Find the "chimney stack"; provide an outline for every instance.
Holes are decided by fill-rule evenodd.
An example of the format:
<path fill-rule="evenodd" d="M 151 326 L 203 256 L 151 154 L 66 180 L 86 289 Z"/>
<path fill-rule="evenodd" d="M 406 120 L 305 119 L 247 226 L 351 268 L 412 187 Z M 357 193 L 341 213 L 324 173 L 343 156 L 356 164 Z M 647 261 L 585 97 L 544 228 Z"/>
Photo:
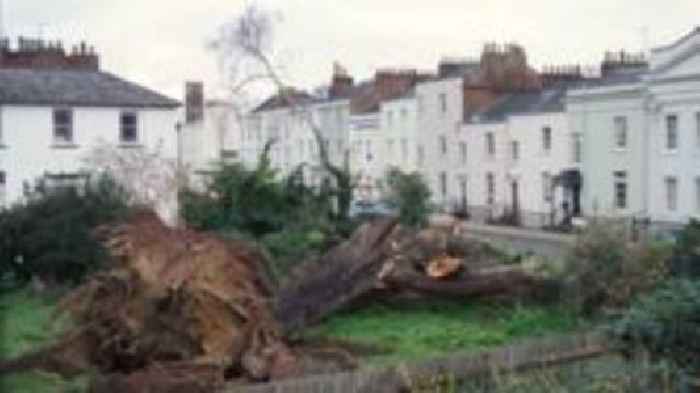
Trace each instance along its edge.
<path fill-rule="evenodd" d="M 349 74 L 347 70 L 339 63 L 335 62 L 333 66 L 333 76 L 330 89 L 329 90 L 329 98 L 346 98 L 351 96 L 354 85 L 354 80 Z"/>
<path fill-rule="evenodd" d="M 79 47 L 74 45 L 71 54 L 66 54 L 62 41 L 45 41 L 41 39 L 32 39 L 20 36 L 17 41 L 17 49 L 13 50 L 10 46 L 9 40 L 5 39 L 0 41 L 0 68 L 41 69 L 52 69 L 86 71 L 99 71 L 99 56 L 92 50 L 88 51 L 86 42 L 82 42 Z"/>
<path fill-rule="evenodd" d="M 204 117 L 204 98 L 203 83 L 190 81 L 191 82 L 186 82 L 185 89 L 185 122 L 188 124 L 203 121 Z"/>

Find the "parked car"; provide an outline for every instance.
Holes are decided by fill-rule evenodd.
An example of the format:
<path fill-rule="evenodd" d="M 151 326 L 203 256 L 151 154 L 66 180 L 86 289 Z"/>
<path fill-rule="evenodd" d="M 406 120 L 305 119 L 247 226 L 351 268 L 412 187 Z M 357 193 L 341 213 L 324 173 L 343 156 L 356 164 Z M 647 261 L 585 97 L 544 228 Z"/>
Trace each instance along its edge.
<path fill-rule="evenodd" d="M 393 216 L 397 214 L 397 209 L 386 202 L 380 201 L 377 202 L 365 200 L 356 200 L 351 203 L 349 214 L 350 218 L 367 218 L 376 217 Z"/>

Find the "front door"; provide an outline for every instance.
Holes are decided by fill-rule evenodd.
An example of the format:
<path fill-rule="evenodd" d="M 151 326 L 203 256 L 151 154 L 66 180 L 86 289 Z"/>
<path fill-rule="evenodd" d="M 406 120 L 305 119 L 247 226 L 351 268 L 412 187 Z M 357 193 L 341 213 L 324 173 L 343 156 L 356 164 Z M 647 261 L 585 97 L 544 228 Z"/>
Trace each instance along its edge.
<path fill-rule="evenodd" d="M 517 214 L 519 210 L 519 186 L 518 181 L 514 181 L 511 183 L 512 199 L 512 210 L 513 214 Z"/>

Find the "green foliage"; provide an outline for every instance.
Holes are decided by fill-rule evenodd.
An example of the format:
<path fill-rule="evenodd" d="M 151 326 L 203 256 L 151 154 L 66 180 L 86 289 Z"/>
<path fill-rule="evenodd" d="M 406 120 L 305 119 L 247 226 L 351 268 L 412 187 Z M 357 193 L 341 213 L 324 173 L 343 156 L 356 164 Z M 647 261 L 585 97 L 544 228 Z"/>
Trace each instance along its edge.
<path fill-rule="evenodd" d="M 190 190 L 183 192 L 181 197 L 183 218 L 194 228 L 215 231 L 227 234 L 235 233 L 239 236 L 257 241 L 268 249 L 275 262 L 271 268 L 279 279 L 295 264 L 304 260 L 309 254 L 320 252 L 349 234 L 355 226 L 350 220 L 340 219 L 333 206 L 337 191 L 329 181 L 325 181 L 318 190 L 305 186 L 303 174 L 304 167 L 300 166 L 285 178 L 280 179 L 277 172 L 270 167 L 267 153 L 263 153 L 257 168 L 250 169 L 241 164 L 222 164 L 211 174 L 205 191 L 201 194 Z"/>
<path fill-rule="evenodd" d="M 678 235 L 674 249 L 674 254 L 672 260 L 672 271 L 675 276 L 679 277 L 696 278 L 700 278 L 700 221 L 692 219 Z"/>
<path fill-rule="evenodd" d="M 621 228 L 611 225 L 591 225 L 582 233 L 568 256 L 562 279 L 566 283 L 565 296 L 577 310 L 587 315 L 593 314 L 603 308 L 625 308 L 637 295 L 653 290 L 669 276 L 669 260 L 672 250 L 667 244 L 632 245 L 625 242 L 625 236 Z"/>
<path fill-rule="evenodd" d="M 388 194 L 386 200 L 392 205 L 397 207 L 399 211 L 399 219 L 403 225 L 411 227 L 423 227 L 427 224 L 429 215 L 431 211 L 430 201 L 431 195 L 430 189 L 421 175 L 416 172 L 408 174 L 396 168 L 388 170 L 386 177 L 386 183 L 388 187 Z"/>
<path fill-rule="evenodd" d="M 575 316 L 561 309 L 535 306 L 504 306 L 437 301 L 395 305 L 376 304 L 332 316 L 319 326 L 308 331 L 307 336 L 344 340 L 356 345 L 382 349 L 387 353 L 367 359 L 374 364 L 438 356 L 458 351 L 468 351 L 508 344 L 521 338 L 575 330 L 580 324 Z"/>
<path fill-rule="evenodd" d="M 74 284 L 80 281 L 87 273 L 96 269 L 107 259 L 107 253 L 94 235 L 95 227 L 120 219 L 127 213 L 127 194 L 107 175 L 101 177 L 95 182 L 89 182 L 81 193 L 72 188 L 48 191 L 40 182 L 34 191 L 28 194 L 26 201 L 0 213 L 0 276 L 5 277 L 10 276 L 18 284 L 26 283 L 36 275 L 46 282 L 62 284 Z"/>
<path fill-rule="evenodd" d="M 644 348 L 656 357 L 671 361 L 676 367 L 696 374 L 700 372 L 700 303 L 700 281 L 682 280 L 673 280 L 653 293 L 642 298 L 631 307 L 621 319 L 615 322 L 609 330 L 610 334 L 624 351 L 631 352 L 638 348 Z"/>
<path fill-rule="evenodd" d="M 52 321 L 52 316 L 55 310 L 55 301 L 43 296 L 34 294 L 27 290 L 17 290 L 0 293 L 0 324 L 2 328 L 0 336 L 0 359 L 10 359 L 31 352 L 49 345 L 52 341 L 63 329 L 65 321 Z M 7 392 L 23 392 L 52 393 L 87 392 L 87 379 L 83 377 L 70 381 L 64 379 L 57 375 L 40 372 L 28 372 L 17 374 L 0 376 L 0 391 Z"/>

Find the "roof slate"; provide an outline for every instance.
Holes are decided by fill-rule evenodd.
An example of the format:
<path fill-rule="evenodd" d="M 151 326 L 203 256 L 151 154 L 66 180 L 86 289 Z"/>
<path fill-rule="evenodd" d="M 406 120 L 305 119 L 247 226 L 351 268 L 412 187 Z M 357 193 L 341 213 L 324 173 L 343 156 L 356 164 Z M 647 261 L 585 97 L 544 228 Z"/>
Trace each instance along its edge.
<path fill-rule="evenodd" d="M 66 70 L 8 69 L 0 69 L 0 104 L 48 106 L 64 105 L 73 106 L 106 107 L 137 107 L 174 108 L 181 106 L 179 102 L 146 88 L 105 72 L 74 71 Z"/>
<path fill-rule="evenodd" d="M 480 121 L 489 122 L 499 122 L 505 120 L 510 114 L 564 112 L 564 101 L 567 89 L 564 87 L 559 87 L 535 92 L 513 93 L 505 95 L 486 110 L 478 114 Z"/>

